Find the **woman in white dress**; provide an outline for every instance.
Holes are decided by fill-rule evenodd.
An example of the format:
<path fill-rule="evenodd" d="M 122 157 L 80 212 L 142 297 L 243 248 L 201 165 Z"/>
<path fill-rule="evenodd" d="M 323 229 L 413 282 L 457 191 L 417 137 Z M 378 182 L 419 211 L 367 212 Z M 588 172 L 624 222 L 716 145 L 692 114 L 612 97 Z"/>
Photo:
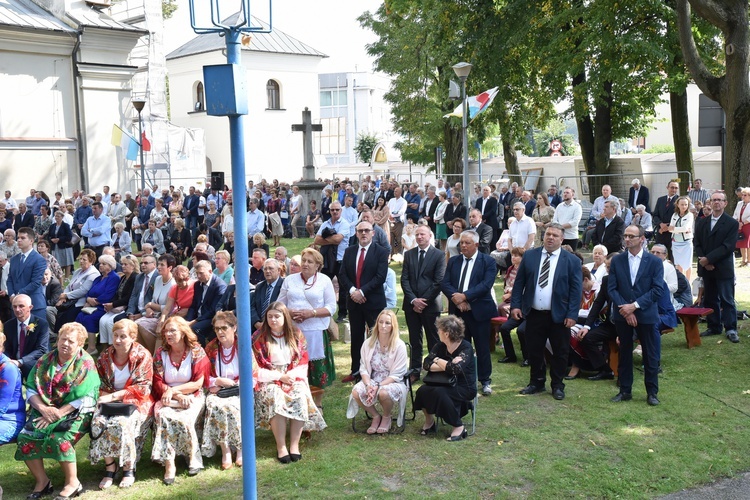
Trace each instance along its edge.
<path fill-rule="evenodd" d="M 690 283 L 691 280 L 691 274 L 693 254 L 693 242 L 694 214 L 689 210 L 690 204 L 690 199 L 686 196 L 681 196 L 675 203 L 675 210 L 670 222 L 668 229 L 672 234 L 672 253 L 675 266 L 681 266 L 683 273 Z"/>

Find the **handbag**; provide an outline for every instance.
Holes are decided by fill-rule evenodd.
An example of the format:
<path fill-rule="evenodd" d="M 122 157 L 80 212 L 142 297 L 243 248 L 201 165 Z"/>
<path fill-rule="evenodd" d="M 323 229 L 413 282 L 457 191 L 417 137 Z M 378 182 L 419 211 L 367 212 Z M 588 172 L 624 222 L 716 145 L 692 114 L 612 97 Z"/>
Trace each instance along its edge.
<path fill-rule="evenodd" d="M 240 395 L 239 389 L 239 385 L 236 385 L 222 388 L 218 391 L 217 391 L 216 395 L 221 398 L 227 398 Z"/>
<path fill-rule="evenodd" d="M 78 299 L 67 299 L 66 301 L 56 307 L 58 311 L 63 310 L 69 309 L 69 308 L 74 306 L 76 303 Z"/>
<path fill-rule="evenodd" d="M 81 312 L 85 314 L 90 314 L 94 313 L 97 309 L 97 307 L 91 306 L 86 306 L 81 309 Z"/>
<path fill-rule="evenodd" d="M 136 410 L 136 406 L 128 403 L 114 402 L 100 404 L 100 415 L 107 417 L 121 416 L 128 417 L 133 414 Z"/>
<path fill-rule="evenodd" d="M 423 379 L 423 381 L 426 385 L 440 387 L 455 387 L 457 382 L 456 376 L 445 372 L 428 372 Z"/>

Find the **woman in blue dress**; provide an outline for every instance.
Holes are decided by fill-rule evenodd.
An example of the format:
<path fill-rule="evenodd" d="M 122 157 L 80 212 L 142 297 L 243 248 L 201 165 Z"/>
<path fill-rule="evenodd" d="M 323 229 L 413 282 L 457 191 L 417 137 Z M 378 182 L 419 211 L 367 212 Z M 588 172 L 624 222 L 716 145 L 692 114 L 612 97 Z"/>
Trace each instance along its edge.
<path fill-rule="evenodd" d="M 6 339 L 4 334 L 0 331 L 0 445 L 6 444 L 15 439 L 23 427 L 25 422 L 25 404 L 21 390 L 22 382 L 22 378 L 20 370 L 2 351 Z"/>

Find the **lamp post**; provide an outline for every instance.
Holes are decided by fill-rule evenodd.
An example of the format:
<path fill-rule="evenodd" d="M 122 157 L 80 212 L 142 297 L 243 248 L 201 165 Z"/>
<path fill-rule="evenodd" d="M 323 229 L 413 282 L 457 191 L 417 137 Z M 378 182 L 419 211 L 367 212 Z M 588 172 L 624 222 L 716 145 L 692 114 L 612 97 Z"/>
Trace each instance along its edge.
<path fill-rule="evenodd" d="M 136 110 L 138 114 L 139 128 L 139 140 L 138 140 L 140 152 L 141 185 L 141 197 L 145 190 L 145 168 L 143 144 L 142 119 L 142 111 L 145 107 L 146 101 L 142 99 L 133 99 L 131 102 L 133 106 Z"/>
<path fill-rule="evenodd" d="M 469 179 L 468 150 L 467 113 L 468 113 L 466 97 L 466 81 L 471 71 L 472 67 L 471 63 L 461 62 L 452 66 L 456 76 L 461 80 L 462 104 L 462 127 L 463 137 L 462 141 L 463 155 L 463 181 L 465 202 L 467 207 L 466 216 L 467 223 L 468 223 L 470 210 L 469 203 L 470 184 Z"/>

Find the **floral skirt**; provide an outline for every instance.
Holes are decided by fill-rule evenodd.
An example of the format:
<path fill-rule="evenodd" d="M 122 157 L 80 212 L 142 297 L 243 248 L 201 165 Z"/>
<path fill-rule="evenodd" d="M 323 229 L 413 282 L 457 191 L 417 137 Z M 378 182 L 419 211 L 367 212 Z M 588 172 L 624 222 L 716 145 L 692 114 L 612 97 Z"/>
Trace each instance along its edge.
<path fill-rule="evenodd" d="M 97 409 L 92 420 L 91 426 L 92 438 L 89 452 L 89 456 L 92 463 L 96 463 L 100 460 L 110 457 L 115 459 L 120 467 L 127 469 L 135 469 L 137 463 L 140 459 L 144 443 L 153 422 L 153 416 L 145 415 L 139 411 L 135 411 L 128 417 L 121 416 L 111 417 L 102 416 Z M 93 439 L 94 435 L 99 438 Z"/>
<path fill-rule="evenodd" d="M 205 408 L 205 396 L 199 391 L 193 398 L 190 406 L 185 409 L 175 408 L 164 406 L 160 401 L 155 404 L 154 417 L 154 435 L 151 459 L 162 464 L 167 461 L 174 460 L 175 456 L 180 455 L 186 457 L 191 468 L 202 468 L 203 464 L 200 449 L 200 437 L 202 433 L 203 419 Z"/>
<path fill-rule="evenodd" d="M 259 383 L 255 393 L 255 408 L 256 426 L 265 429 L 270 429 L 270 419 L 279 414 L 288 419 L 296 420 L 304 422 L 303 430 L 310 431 L 320 431 L 327 426 L 320 411 L 314 403 L 309 387 L 305 381 L 297 381 L 285 389 L 275 383 Z"/>
<path fill-rule="evenodd" d="M 31 430 L 23 429 L 17 438 L 17 449 L 15 455 L 15 460 L 24 461 L 39 459 L 51 459 L 61 462 L 75 462 L 77 458 L 74 447 L 77 442 L 89 432 L 92 416 L 91 411 L 78 415 L 68 431 L 60 432 L 53 431 L 48 434 L 35 428 Z M 31 409 L 28 419 L 33 420 L 42 415 L 35 409 Z"/>
<path fill-rule="evenodd" d="M 324 353 L 325 357 L 321 359 L 311 360 L 308 363 L 308 380 L 310 385 L 315 387 L 324 388 L 331 385 L 335 379 L 335 367 L 333 351 L 328 331 L 322 331 L 323 339 Z"/>
<path fill-rule="evenodd" d="M 225 443 L 237 450 L 239 454 L 242 448 L 241 429 L 240 397 L 236 396 L 222 398 L 210 393 L 206 399 L 206 409 L 201 451 L 203 455 L 210 457 L 215 454 L 218 443 Z"/>

